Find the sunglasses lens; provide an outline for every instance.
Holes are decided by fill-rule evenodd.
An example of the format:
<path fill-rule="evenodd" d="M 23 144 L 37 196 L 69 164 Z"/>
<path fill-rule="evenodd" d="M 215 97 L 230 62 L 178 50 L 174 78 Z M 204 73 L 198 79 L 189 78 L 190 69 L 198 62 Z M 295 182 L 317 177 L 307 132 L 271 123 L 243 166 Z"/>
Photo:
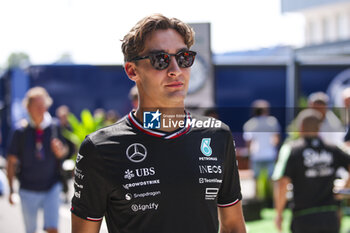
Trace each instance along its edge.
<path fill-rule="evenodd" d="M 162 53 L 158 53 L 160 54 L 155 54 L 149 57 L 151 58 L 151 63 L 154 68 L 158 70 L 162 70 L 168 67 L 168 66 L 170 62 L 170 56 L 168 54 Z"/>
<path fill-rule="evenodd" d="M 185 51 L 183 52 L 182 52 L 177 55 L 176 54 L 176 59 L 179 66 L 183 68 L 187 68 L 192 66 L 195 59 L 195 53 L 194 53 L 191 51 Z"/>
<path fill-rule="evenodd" d="M 166 53 L 159 53 L 150 55 L 149 56 L 152 65 L 155 69 L 160 70 L 166 69 L 169 65 L 170 61 L 170 57 L 173 56 Z M 179 67 L 183 68 L 187 68 L 192 66 L 195 59 L 196 53 L 192 51 L 184 51 L 175 55 L 177 63 L 178 63 Z"/>

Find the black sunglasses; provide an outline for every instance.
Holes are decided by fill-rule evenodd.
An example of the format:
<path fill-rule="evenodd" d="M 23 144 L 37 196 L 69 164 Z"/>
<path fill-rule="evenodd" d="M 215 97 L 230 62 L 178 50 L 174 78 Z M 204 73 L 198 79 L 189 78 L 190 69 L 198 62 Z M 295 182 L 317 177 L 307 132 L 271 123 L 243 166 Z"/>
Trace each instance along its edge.
<path fill-rule="evenodd" d="M 155 69 L 160 70 L 166 69 L 169 65 L 171 56 L 175 56 L 175 58 L 179 67 L 183 68 L 187 68 L 192 66 L 193 64 L 197 53 L 193 51 L 181 51 L 175 54 L 169 54 L 164 52 L 152 53 L 146 56 L 136 57 L 132 59 L 131 60 L 131 61 L 135 61 L 145 59 L 150 59 L 151 64 Z"/>

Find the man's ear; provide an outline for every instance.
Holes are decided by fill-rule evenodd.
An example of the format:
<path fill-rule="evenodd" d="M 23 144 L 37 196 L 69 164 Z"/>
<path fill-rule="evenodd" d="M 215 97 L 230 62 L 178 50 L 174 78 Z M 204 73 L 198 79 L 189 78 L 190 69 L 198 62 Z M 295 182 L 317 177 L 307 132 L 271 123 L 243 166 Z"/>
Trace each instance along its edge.
<path fill-rule="evenodd" d="M 131 62 L 126 62 L 124 66 L 125 71 L 128 76 L 130 80 L 135 81 L 136 81 L 137 77 L 136 71 L 136 67 L 135 63 Z"/>

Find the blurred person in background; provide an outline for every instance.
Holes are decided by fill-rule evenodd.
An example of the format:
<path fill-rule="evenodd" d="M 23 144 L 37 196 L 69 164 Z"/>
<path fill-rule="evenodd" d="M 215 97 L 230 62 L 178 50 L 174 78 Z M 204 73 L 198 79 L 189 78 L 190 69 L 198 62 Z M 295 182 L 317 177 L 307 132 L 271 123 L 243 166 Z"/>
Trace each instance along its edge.
<path fill-rule="evenodd" d="M 278 159 L 273 176 L 273 180 L 275 180 L 274 195 L 275 207 L 277 214 L 275 221 L 277 228 L 282 231 L 283 211 L 287 202 L 287 187 L 290 182 L 293 186 L 293 191 L 292 210 L 293 214 L 291 226 L 292 233 L 338 233 L 340 228 L 339 213 L 339 203 L 335 198 L 333 191 L 337 168 L 344 167 L 348 172 L 350 169 L 350 155 L 335 145 L 326 143 L 319 135 L 319 130 L 321 127 L 324 117 L 321 112 L 314 109 L 306 109 L 299 113 L 296 119 L 296 124 L 298 125 L 300 138 L 285 144 L 281 147 Z"/>
<path fill-rule="evenodd" d="M 27 110 L 29 117 L 28 121 L 21 121 L 21 126 L 13 132 L 9 145 L 7 157 L 7 174 L 10 190 L 9 200 L 10 204 L 14 204 L 13 198 L 14 188 L 13 182 L 16 174 L 20 182 L 19 193 L 26 232 L 33 233 L 37 231 L 37 215 L 39 209 L 43 209 L 44 215 L 44 230 L 50 233 L 57 233 L 59 212 L 60 194 L 62 187 L 60 180 L 60 172 L 61 164 L 68 154 L 68 148 L 63 137 L 62 137 L 58 122 L 53 119 L 47 110 L 52 105 L 52 99 L 44 88 L 40 87 L 35 87 L 28 90 L 22 103 Z"/>
<path fill-rule="evenodd" d="M 68 117 L 70 113 L 70 110 L 68 106 L 66 105 L 60 105 L 56 110 L 56 117 L 59 119 L 61 127 L 65 128 L 69 130 L 71 130 L 71 126 L 69 122 Z"/>
<path fill-rule="evenodd" d="M 334 144 L 339 145 L 343 144 L 344 137 L 345 133 L 345 128 L 339 118 L 335 115 L 333 111 L 328 108 L 329 99 L 328 95 L 323 92 L 316 92 L 309 95 L 308 101 L 308 107 L 312 109 L 316 110 L 321 113 L 322 118 L 322 122 L 319 131 L 319 135 L 323 140 L 325 142 Z"/>
<path fill-rule="evenodd" d="M 194 42 L 194 31 L 188 25 L 177 19 L 155 14 L 141 19 L 122 40 L 122 48 L 125 60 L 124 68 L 129 78 L 136 83 L 139 96 L 138 107 L 117 123 L 90 134 L 81 145 L 77 159 L 75 177 L 75 194 L 72 200 L 72 233 L 98 233 L 104 216 L 109 232 L 132 233 L 150 232 L 155 233 L 246 233 L 242 210 L 240 184 L 233 140 L 229 127 L 218 120 L 214 120 L 220 126 L 205 128 L 184 123 L 194 118 L 200 121 L 209 120 L 213 118 L 191 116 L 185 109 L 184 103 L 190 78 L 190 68 L 195 60 L 196 52 L 189 50 Z M 168 127 L 160 124 L 160 116 L 167 116 L 174 124 Z M 148 120 L 151 125 L 145 124 Z"/>
<path fill-rule="evenodd" d="M 101 108 L 96 108 L 98 109 L 95 109 L 93 113 L 93 117 L 100 122 L 104 122 L 106 118 L 106 113 L 105 109 Z"/>
<path fill-rule="evenodd" d="M 71 114 L 70 111 L 69 107 L 65 105 L 60 105 L 56 110 L 56 116 L 59 120 L 60 124 L 60 128 L 63 132 L 65 130 L 72 131 L 72 128 L 69 122 L 68 117 Z M 68 153 L 68 157 L 65 159 L 71 158 L 76 152 L 77 151 L 76 146 L 75 144 L 66 138 L 65 137 L 65 141 L 67 145 L 69 150 Z"/>
<path fill-rule="evenodd" d="M 105 109 L 101 108 L 98 108 L 93 111 L 93 117 L 99 128 L 104 126 L 104 124 L 106 120 L 106 113 Z"/>
<path fill-rule="evenodd" d="M 280 141 L 280 126 L 277 119 L 273 116 L 271 116 L 269 110 L 271 105 L 265 100 L 257 100 L 252 103 L 252 107 L 253 117 L 246 122 L 243 127 L 243 137 L 246 143 L 250 160 L 251 167 L 254 172 L 255 179 L 257 179 L 263 169 L 266 169 L 268 173 L 268 177 L 270 178 L 273 172 L 278 150 L 278 146 Z"/>
<path fill-rule="evenodd" d="M 308 104 L 307 108 L 313 109 L 321 113 L 322 121 L 319 132 L 319 136 L 326 142 L 331 143 L 337 145 L 342 145 L 344 140 L 345 132 L 345 128 L 340 120 L 328 106 L 329 98 L 327 94 L 323 92 L 314 92 L 309 95 L 308 100 Z M 293 140 L 299 139 L 299 131 L 295 119 L 288 125 L 287 130 L 289 135 L 285 142 Z"/>
<path fill-rule="evenodd" d="M 106 114 L 106 118 L 104 124 L 106 126 L 116 123 L 120 118 L 120 116 L 118 112 L 112 109 L 111 109 L 109 110 L 108 110 Z"/>
<path fill-rule="evenodd" d="M 71 160 L 66 160 L 69 159 L 75 155 L 77 151 L 76 145 L 71 141 L 67 138 L 65 136 L 65 141 L 68 147 L 68 155 L 66 156 L 64 166 L 62 166 L 61 172 L 62 190 L 65 195 L 65 203 L 69 203 L 69 189 L 68 180 L 72 178 L 72 173 L 74 165 L 74 162 Z M 60 105 L 56 110 L 56 116 L 59 120 L 60 124 L 60 128 L 62 132 L 63 136 L 65 130 L 72 131 L 72 128 L 69 122 L 68 117 L 70 113 L 70 108 L 66 105 Z"/>

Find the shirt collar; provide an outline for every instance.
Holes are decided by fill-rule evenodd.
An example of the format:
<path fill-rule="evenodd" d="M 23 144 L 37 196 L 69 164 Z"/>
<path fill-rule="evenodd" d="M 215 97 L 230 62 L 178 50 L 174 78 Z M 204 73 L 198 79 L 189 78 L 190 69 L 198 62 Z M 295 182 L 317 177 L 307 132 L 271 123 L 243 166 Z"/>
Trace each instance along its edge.
<path fill-rule="evenodd" d="M 192 125 L 188 123 L 192 120 L 191 114 L 186 111 L 185 112 L 185 123 L 183 128 L 180 128 L 172 132 L 165 132 L 153 130 L 148 128 L 144 128 L 142 124 L 135 116 L 133 111 L 129 113 L 127 118 L 130 123 L 136 128 L 146 134 L 160 138 L 169 139 L 173 139 L 181 136 L 185 134 L 190 130 L 191 126 Z"/>
<path fill-rule="evenodd" d="M 52 122 L 52 118 L 50 114 L 47 112 L 45 112 L 44 115 L 43 121 L 39 124 L 39 127 L 40 129 L 44 129 L 50 126 Z M 37 127 L 34 122 L 32 118 L 30 116 L 29 118 L 29 123 L 32 128 L 37 128 Z"/>

